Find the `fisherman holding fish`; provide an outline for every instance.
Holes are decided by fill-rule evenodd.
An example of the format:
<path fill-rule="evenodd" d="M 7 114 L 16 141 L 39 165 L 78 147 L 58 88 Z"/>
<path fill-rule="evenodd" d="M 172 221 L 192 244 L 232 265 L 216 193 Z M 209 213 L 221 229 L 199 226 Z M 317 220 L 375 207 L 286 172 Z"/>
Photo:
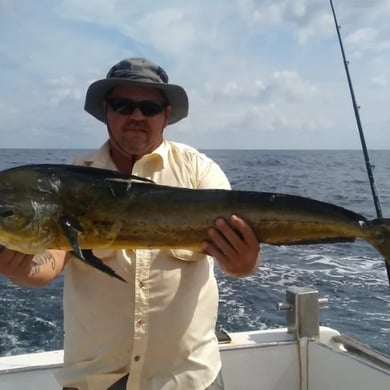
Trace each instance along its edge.
<path fill-rule="evenodd" d="M 48 250 L 38 255 L 26 255 L 0 246 L 0 272 L 17 284 L 25 286 L 43 286 L 51 282 L 64 270 L 64 367 L 56 376 L 63 389 L 95 390 L 118 389 L 144 390 L 167 389 L 223 389 L 220 358 L 215 330 L 218 306 L 218 290 L 213 268 L 213 257 L 226 274 L 239 277 L 249 275 L 255 271 L 259 261 L 259 245 L 255 234 L 246 222 L 234 214 L 228 220 L 219 219 L 209 229 L 201 252 L 179 249 L 95 249 L 92 255 L 101 260 L 127 283 L 111 278 L 77 259 L 74 252 Z M 164 136 L 165 128 L 185 118 L 188 113 L 188 97 L 183 87 L 168 82 L 168 76 L 162 68 L 145 59 L 132 57 L 121 61 L 111 68 L 106 77 L 91 84 L 86 95 L 85 110 L 107 126 L 109 139 L 99 150 L 76 159 L 73 164 L 119 171 L 150 179 L 158 184 L 195 189 L 231 189 L 228 180 L 218 164 L 192 147 L 166 140 Z"/>

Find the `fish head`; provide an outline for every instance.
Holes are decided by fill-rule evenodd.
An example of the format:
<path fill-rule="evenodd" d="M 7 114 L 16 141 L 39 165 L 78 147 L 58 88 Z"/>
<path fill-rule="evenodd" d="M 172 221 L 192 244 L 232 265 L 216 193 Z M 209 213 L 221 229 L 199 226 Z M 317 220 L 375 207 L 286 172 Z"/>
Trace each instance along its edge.
<path fill-rule="evenodd" d="M 21 252 L 34 254 L 42 251 L 47 248 L 48 243 L 52 240 L 54 233 L 54 229 L 59 213 L 58 209 L 55 205 L 30 199 L 23 201 L 17 201 L 10 202 L 9 200 L 5 202 L 0 199 L 0 243 L 10 249 L 16 250 Z"/>
<path fill-rule="evenodd" d="M 53 230 L 60 211 L 58 206 L 54 201 L 53 195 L 47 191 L 42 191 L 36 181 L 33 186 L 29 177 L 20 174 L 22 173 L 17 171 L 12 175 L 0 175 L 0 244 L 8 248 L 25 253 L 35 254 L 47 248 L 47 243 L 51 241 L 54 233 Z"/>
<path fill-rule="evenodd" d="M 15 232 L 21 232 L 26 230 L 30 224 L 31 220 L 31 216 L 27 210 L 25 210 L 25 207 L 20 207 L 21 205 L 14 202 L 5 201 L 0 199 L 0 241 L 4 246 L 9 241 L 11 236 L 15 234 Z"/>

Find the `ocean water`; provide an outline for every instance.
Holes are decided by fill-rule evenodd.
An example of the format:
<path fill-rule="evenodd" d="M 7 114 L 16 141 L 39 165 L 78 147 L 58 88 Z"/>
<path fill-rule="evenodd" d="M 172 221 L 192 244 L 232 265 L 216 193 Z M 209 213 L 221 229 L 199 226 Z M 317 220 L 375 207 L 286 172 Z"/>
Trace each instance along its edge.
<path fill-rule="evenodd" d="M 380 255 L 364 241 L 358 240 L 353 243 L 280 247 L 265 245 L 261 246 L 262 264 L 255 274 L 248 278 L 236 279 L 226 277 L 217 269 L 217 277 L 220 289 L 220 304 L 218 327 L 231 331 L 253 330 L 285 325 L 285 313 L 275 311 L 276 304 L 284 301 L 286 288 L 293 286 L 308 286 L 318 290 L 320 297 L 329 298 L 329 308 L 320 311 L 320 324 L 332 327 L 380 351 L 390 355 L 390 291 L 383 261 Z M 262 151 L 207 150 L 206 153 L 220 164 L 229 178 L 234 189 L 279 192 L 305 196 L 340 205 L 371 218 L 376 217 L 363 157 L 361 151 Z M 45 288 L 29 289 L 16 286 L 0 275 L 0 356 L 62 348 L 62 295 L 63 281 L 61 277 Z M 76 150 L 20 150 L 0 149 L 0 169 L 28 163 L 63 163 L 82 151 Z M 370 160 L 375 166 L 374 175 L 384 217 L 390 217 L 390 151 L 370 151 Z"/>

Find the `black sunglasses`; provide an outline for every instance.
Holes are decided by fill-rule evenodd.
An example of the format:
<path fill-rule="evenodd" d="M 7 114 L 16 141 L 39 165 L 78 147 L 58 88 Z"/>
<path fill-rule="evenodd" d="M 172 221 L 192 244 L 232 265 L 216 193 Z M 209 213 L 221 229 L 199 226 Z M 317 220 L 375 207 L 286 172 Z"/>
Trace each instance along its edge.
<path fill-rule="evenodd" d="M 160 113 L 165 109 L 167 105 L 165 102 L 148 100 L 140 101 L 136 101 L 126 98 L 107 98 L 106 101 L 113 111 L 119 114 L 124 115 L 131 115 L 137 108 L 141 111 L 144 116 L 149 117 L 154 116 Z"/>

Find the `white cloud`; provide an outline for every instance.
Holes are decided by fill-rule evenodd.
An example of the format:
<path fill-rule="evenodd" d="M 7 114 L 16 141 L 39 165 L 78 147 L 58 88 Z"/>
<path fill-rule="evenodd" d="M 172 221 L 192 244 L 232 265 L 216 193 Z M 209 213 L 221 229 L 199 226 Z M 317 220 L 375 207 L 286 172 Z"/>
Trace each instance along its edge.
<path fill-rule="evenodd" d="M 81 90 L 77 83 L 75 79 L 69 76 L 60 76 L 62 77 L 47 80 L 45 89 L 47 94 L 49 97 L 49 101 L 55 105 L 57 105 L 64 102 L 64 100 L 69 99 L 77 101 L 80 101 L 84 94 L 84 91 Z M 43 91 L 35 91 L 36 95 L 40 95 Z"/>
<path fill-rule="evenodd" d="M 356 30 L 347 36 L 345 40 L 346 45 L 354 51 L 356 57 L 360 57 L 366 53 L 366 52 L 373 51 L 381 52 L 385 50 L 388 51 L 390 48 L 390 37 L 382 37 L 377 29 L 373 28 L 362 28 Z"/>
<path fill-rule="evenodd" d="M 378 31 L 376 29 L 372 28 L 363 28 L 356 30 L 351 34 L 345 38 L 345 42 L 354 45 L 358 46 L 359 45 L 370 45 L 377 40 L 378 35 Z"/>
<path fill-rule="evenodd" d="M 231 100 L 241 99 L 246 102 L 250 101 L 255 102 L 264 102 L 268 103 L 271 100 L 277 101 L 294 100 L 302 98 L 315 96 L 318 92 L 316 87 L 303 79 L 295 70 L 283 70 L 260 74 L 254 69 L 248 66 L 246 74 L 240 74 L 240 79 L 230 77 L 229 72 L 227 76 L 222 75 L 217 79 L 210 81 L 205 85 L 204 92 L 212 100 L 227 98 Z"/>
<path fill-rule="evenodd" d="M 301 0 L 295 1 L 285 0 L 267 1 L 241 0 L 239 3 L 242 16 L 253 28 L 261 28 L 263 31 L 274 26 L 282 26 L 286 29 L 291 29 L 297 40 L 301 45 L 309 40 L 319 36 L 329 35 L 332 19 L 330 9 L 326 7 L 317 0 Z"/>
<path fill-rule="evenodd" d="M 98 0 L 74 0 L 30 2 L 26 0 L 10 1 L 0 0 L 0 76 L 2 87 L 0 110 L 2 121 L 13 134 L 12 139 L 2 133 L 3 145 L 26 142 L 25 131 L 26 125 L 35 133 L 34 143 L 71 145 L 75 138 L 85 147 L 96 146 L 105 136 L 104 127 L 83 112 L 84 94 L 90 82 L 105 75 L 110 66 L 119 59 L 130 56 L 146 56 L 157 62 L 167 70 L 172 82 L 181 84 L 189 91 L 191 117 L 168 131 L 184 142 L 192 142 L 194 146 L 289 147 L 303 145 L 310 147 L 343 147 L 339 133 L 355 135 L 355 126 L 329 3 L 322 0 L 221 0 L 196 2 L 145 0 L 114 0 L 109 2 Z M 390 135 L 386 124 L 390 89 L 389 80 L 390 0 L 355 1 L 339 0 L 335 4 L 348 57 L 352 59 L 351 71 L 366 123 L 377 123 L 376 147 L 390 147 Z"/>

